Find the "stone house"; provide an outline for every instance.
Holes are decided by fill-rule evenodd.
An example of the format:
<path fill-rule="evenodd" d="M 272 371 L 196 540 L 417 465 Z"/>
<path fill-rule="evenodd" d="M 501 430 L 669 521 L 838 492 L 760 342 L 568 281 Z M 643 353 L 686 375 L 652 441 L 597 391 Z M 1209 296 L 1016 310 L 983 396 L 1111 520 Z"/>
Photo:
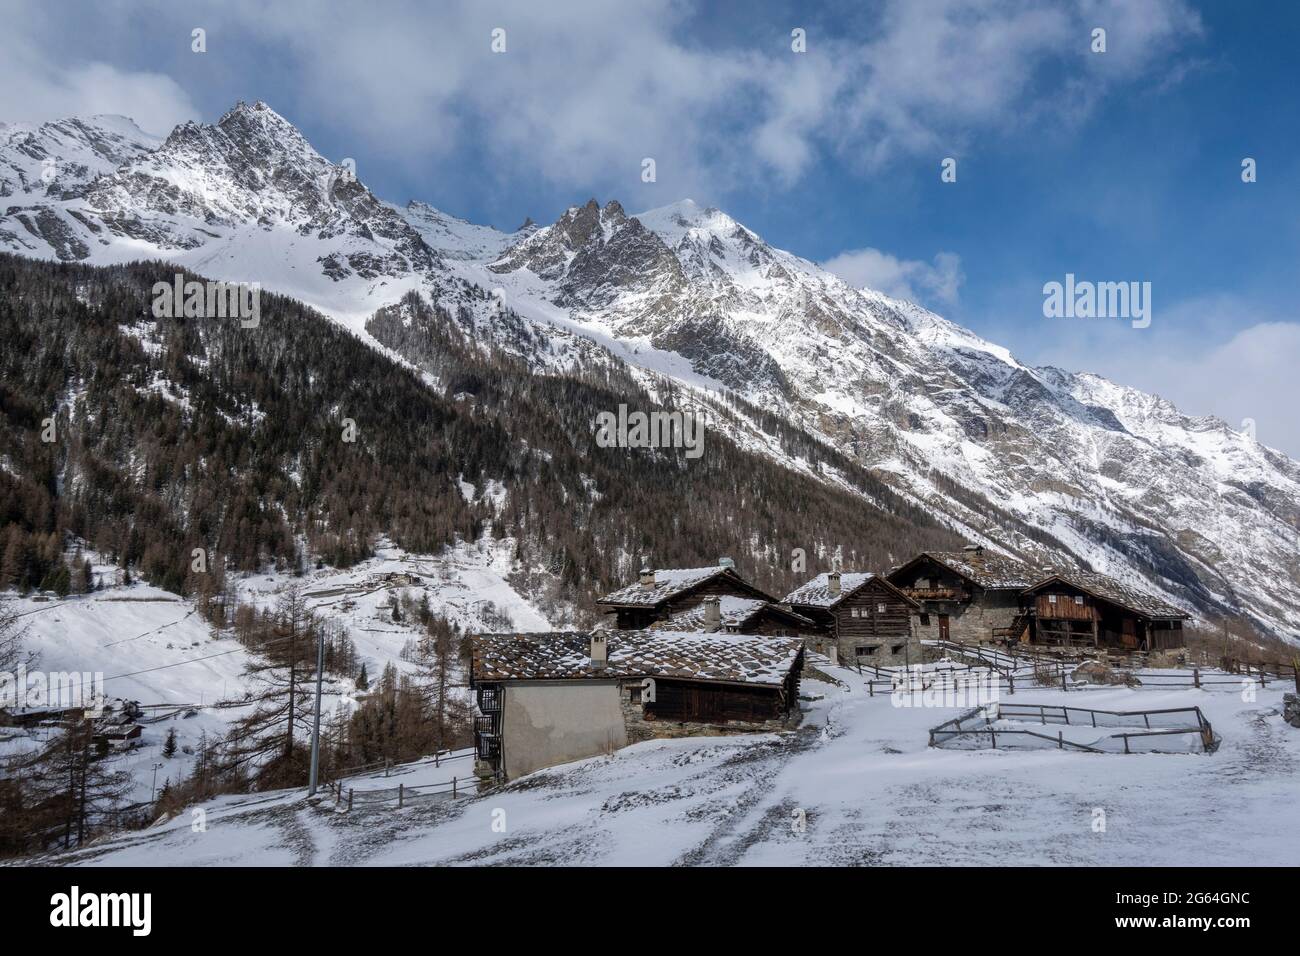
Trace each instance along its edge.
<path fill-rule="evenodd" d="M 474 719 L 479 773 L 509 779 L 546 767 L 605 753 L 651 738 L 781 730 L 798 722 L 798 687 L 803 664 L 803 643 L 797 639 L 714 633 L 597 630 L 593 632 L 557 632 L 473 635 L 470 685 L 475 689 L 480 715 Z"/>
<path fill-rule="evenodd" d="M 961 551 L 924 552 L 888 573 L 888 580 L 920 605 L 916 629 L 920 639 L 978 643 L 1022 638 L 1028 628 L 1028 617 L 1022 609 L 1022 592 L 1045 577 L 1045 572 L 1025 562 L 988 551 L 980 545 L 969 545 Z"/>
<path fill-rule="evenodd" d="M 822 628 L 822 636 L 812 639 L 811 646 L 816 650 L 833 655 L 839 663 L 850 665 L 857 663 L 878 666 L 893 666 L 922 663 L 922 654 L 914 620 L 920 609 L 919 604 L 881 576 L 872 573 L 831 571 L 823 573 L 791 592 L 784 601 L 793 611 L 810 619 Z"/>

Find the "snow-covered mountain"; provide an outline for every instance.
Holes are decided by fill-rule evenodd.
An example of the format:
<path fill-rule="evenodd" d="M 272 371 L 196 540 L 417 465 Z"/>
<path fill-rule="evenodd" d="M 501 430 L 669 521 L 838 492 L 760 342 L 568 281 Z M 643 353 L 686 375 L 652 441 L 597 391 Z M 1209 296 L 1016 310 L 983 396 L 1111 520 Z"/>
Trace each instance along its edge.
<path fill-rule="evenodd" d="M 239 104 L 214 125 L 184 124 L 159 142 L 119 117 L 100 117 L 0 129 L 0 247 L 31 256 L 105 264 L 160 257 L 220 280 L 251 281 L 301 299 L 363 334 L 366 317 L 413 289 L 439 303 L 490 346 L 525 355 L 545 370 L 614 357 L 692 387 L 705 403 L 727 390 L 836 444 L 967 536 L 1022 554 L 1042 550 L 1088 564 L 1208 614 L 1243 615 L 1270 632 L 1300 639 L 1300 465 L 1213 418 L 1188 416 L 1158 397 L 1090 375 L 1025 366 L 1004 350 L 914 304 L 853 287 L 807 260 L 774 247 L 723 212 L 687 201 L 631 216 L 615 201 L 574 206 L 545 228 L 527 222 L 512 234 L 472 224 L 416 201 L 402 208 L 379 199 L 346 167 L 322 158 L 292 124 L 262 103 Z M 741 440 L 781 456 L 757 424 Z"/>

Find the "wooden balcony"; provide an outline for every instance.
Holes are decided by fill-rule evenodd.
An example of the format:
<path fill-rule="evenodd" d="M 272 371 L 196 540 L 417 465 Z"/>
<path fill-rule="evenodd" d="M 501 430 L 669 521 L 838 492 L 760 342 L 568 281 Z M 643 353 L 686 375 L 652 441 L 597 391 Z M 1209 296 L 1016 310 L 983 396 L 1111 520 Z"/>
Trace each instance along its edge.
<path fill-rule="evenodd" d="M 960 588 L 946 588 L 940 587 L 918 588 L 901 588 L 905 595 L 917 601 L 951 601 L 958 602 L 970 600 L 970 593 Z"/>

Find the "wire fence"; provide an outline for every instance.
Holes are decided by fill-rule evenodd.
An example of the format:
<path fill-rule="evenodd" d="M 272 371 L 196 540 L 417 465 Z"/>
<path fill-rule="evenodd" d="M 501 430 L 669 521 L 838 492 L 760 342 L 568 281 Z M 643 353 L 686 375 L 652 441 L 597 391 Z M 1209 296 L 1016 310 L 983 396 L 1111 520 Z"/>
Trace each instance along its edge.
<path fill-rule="evenodd" d="M 479 792 L 477 777 L 464 778 L 453 777 L 451 781 L 431 785 L 411 786 L 400 784 L 394 788 L 356 790 L 337 781 L 330 786 L 335 798 L 335 807 L 341 811 L 351 812 L 355 809 L 384 807 L 395 809 L 426 804 L 450 801 L 475 795 Z"/>
<path fill-rule="evenodd" d="M 973 709 L 930 730 L 930 746 L 954 749 L 993 749 L 1016 750 L 1067 749 L 1097 753 L 1212 753 L 1220 743 L 1211 725 L 1198 707 L 1129 711 L 1107 711 L 1057 705 L 998 703 Z M 1066 737 L 1064 730 L 1053 735 L 1021 725 L 1029 723 L 1092 729 L 1111 729 L 1120 731 L 1083 741 Z"/>

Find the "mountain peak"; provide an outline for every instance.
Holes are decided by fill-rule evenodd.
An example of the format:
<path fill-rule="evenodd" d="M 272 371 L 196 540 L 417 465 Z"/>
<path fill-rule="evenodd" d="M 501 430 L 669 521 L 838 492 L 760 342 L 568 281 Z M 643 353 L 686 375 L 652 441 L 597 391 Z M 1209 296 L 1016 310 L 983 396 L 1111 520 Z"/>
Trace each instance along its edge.
<path fill-rule="evenodd" d="M 660 207 L 650 209 L 635 216 L 646 228 L 659 235 L 669 247 L 676 248 L 689 234 L 695 234 L 697 238 L 725 237 L 738 237 L 738 232 L 752 241 L 758 241 L 758 236 L 718 208 L 710 206 L 704 207 L 688 198 Z"/>

